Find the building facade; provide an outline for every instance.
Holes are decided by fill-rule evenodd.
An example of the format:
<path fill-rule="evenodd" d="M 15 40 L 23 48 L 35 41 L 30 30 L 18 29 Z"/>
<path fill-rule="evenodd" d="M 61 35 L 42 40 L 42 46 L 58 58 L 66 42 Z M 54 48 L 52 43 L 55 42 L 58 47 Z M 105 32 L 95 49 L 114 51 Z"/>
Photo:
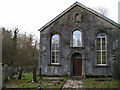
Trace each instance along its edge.
<path fill-rule="evenodd" d="M 120 29 L 120 25 L 114 22 L 106 17 L 87 7 L 77 2 L 76 2 L 52 20 L 46 24 L 46 25 L 39 29 L 40 33 L 40 49 L 39 68 L 41 68 L 41 75 L 60 75 L 81 76 L 86 76 L 105 75 L 113 75 L 114 71 L 114 69 L 113 65 L 114 61 L 119 61 L 119 41 Z"/>

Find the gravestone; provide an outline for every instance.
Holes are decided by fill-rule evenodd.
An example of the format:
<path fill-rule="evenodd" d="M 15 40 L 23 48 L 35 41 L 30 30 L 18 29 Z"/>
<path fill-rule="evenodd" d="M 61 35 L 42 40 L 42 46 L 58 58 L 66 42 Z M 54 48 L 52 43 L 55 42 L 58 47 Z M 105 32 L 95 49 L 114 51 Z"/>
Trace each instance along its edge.
<path fill-rule="evenodd" d="M 3 67 L 3 81 L 8 81 L 9 73 L 9 68 L 7 64 Z"/>
<path fill-rule="evenodd" d="M 22 72 L 23 72 L 22 68 L 19 67 L 19 71 L 18 75 L 19 73 L 18 80 L 21 79 L 22 79 Z"/>
<path fill-rule="evenodd" d="M 10 67 L 9 70 L 10 70 L 9 73 L 10 80 L 13 80 L 14 78 L 14 71 L 12 67 Z"/>
<path fill-rule="evenodd" d="M 34 65 L 33 70 L 33 81 L 36 82 L 36 67 Z"/>
<path fill-rule="evenodd" d="M 40 79 L 42 79 L 41 74 L 41 68 L 39 68 L 39 75 Z"/>
<path fill-rule="evenodd" d="M 15 68 L 14 70 L 14 74 L 18 74 L 18 68 Z"/>

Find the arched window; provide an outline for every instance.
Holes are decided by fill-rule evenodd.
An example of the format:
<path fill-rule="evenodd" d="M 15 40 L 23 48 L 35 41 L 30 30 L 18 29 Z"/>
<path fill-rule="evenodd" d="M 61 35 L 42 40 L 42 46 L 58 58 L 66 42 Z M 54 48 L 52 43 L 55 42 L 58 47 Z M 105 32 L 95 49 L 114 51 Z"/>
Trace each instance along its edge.
<path fill-rule="evenodd" d="M 82 45 L 82 35 L 81 31 L 77 30 L 76 29 L 73 33 L 73 47 L 81 47 Z"/>
<path fill-rule="evenodd" d="M 54 64 L 59 64 L 59 53 L 60 49 L 59 51 L 60 47 L 59 45 L 60 43 L 59 44 L 60 38 L 58 34 L 56 34 L 52 36 L 51 41 L 51 63 Z"/>
<path fill-rule="evenodd" d="M 76 15 L 75 13 L 75 21 L 81 21 L 81 14 L 77 13 Z"/>
<path fill-rule="evenodd" d="M 107 59 L 107 41 L 106 34 L 102 33 L 98 33 L 100 34 L 97 34 L 97 64 L 100 65 L 106 65 L 107 61 L 106 63 Z"/>

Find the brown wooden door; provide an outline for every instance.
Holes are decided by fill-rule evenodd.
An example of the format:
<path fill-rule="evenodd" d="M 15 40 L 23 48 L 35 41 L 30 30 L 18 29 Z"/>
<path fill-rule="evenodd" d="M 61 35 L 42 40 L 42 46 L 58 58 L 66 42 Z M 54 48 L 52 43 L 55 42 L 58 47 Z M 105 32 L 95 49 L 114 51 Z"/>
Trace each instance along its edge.
<path fill-rule="evenodd" d="M 82 59 L 73 59 L 73 75 L 76 76 L 82 76 Z"/>

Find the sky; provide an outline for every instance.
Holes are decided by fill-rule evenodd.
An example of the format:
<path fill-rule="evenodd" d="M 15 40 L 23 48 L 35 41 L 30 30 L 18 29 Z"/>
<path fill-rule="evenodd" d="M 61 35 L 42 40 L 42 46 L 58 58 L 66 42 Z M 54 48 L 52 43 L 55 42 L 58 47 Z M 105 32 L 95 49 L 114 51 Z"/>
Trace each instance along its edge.
<path fill-rule="evenodd" d="M 52 19 L 69 7 L 74 3 L 77 1 L 78 2 L 90 8 L 97 8 L 101 7 L 106 9 L 108 10 L 108 14 L 107 17 L 116 22 L 118 22 L 118 3 L 120 0 L 0 0 L 0 27 L 5 27 L 9 29 L 19 28 L 21 34 L 22 33 L 26 32 L 28 34 L 34 34 L 36 38 L 39 38 L 39 33 L 38 29 L 45 25 L 47 23 Z"/>

